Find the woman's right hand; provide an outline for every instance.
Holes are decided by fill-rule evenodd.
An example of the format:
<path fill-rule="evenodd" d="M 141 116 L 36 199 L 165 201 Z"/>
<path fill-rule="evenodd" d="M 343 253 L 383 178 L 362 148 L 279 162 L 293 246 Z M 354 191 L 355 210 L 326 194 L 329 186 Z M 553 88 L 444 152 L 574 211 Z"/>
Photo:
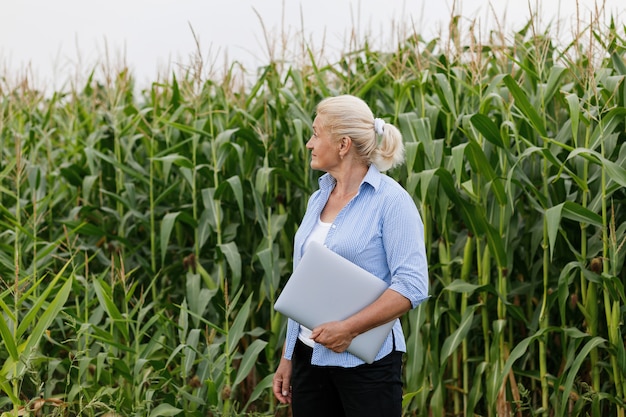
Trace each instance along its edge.
<path fill-rule="evenodd" d="M 289 360 L 283 357 L 281 360 L 273 378 L 273 391 L 275 396 L 279 402 L 284 404 L 291 403 L 291 386 L 292 364 L 291 360 Z"/>

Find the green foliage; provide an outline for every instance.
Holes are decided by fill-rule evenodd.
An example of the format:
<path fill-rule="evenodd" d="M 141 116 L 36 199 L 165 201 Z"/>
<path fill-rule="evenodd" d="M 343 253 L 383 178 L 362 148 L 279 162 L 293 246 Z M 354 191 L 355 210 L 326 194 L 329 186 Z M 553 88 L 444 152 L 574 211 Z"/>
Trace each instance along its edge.
<path fill-rule="evenodd" d="M 626 358 L 624 338 L 626 212 L 626 83 L 624 34 L 615 27 L 585 32 L 604 55 L 595 63 L 579 38 L 559 51 L 548 36 L 530 32 L 530 25 L 514 35 L 511 45 L 451 41 L 453 48 L 412 35 L 391 52 L 372 51 L 368 44 L 344 54 L 335 64 L 321 65 L 309 50 L 310 65 L 299 67 L 267 64 L 249 89 L 236 89 L 234 67 L 222 83 L 187 73 L 138 93 L 126 70 L 102 84 L 93 73 L 83 87 L 47 96 L 23 86 L 0 85 L 0 343 L 0 410 L 8 416 L 41 409 L 50 415 L 198 416 L 213 415 L 287 415 L 271 395 L 271 380 L 284 340 L 285 319 L 271 309 L 291 270 L 293 237 L 318 174 L 310 170 L 306 144 L 316 103 L 329 94 L 352 93 L 367 100 L 375 114 L 399 126 L 405 139 L 407 164 L 389 173 L 411 192 L 424 219 L 432 298 L 403 318 L 408 350 L 404 371 L 406 415 L 623 415 L 626 396 Z"/>

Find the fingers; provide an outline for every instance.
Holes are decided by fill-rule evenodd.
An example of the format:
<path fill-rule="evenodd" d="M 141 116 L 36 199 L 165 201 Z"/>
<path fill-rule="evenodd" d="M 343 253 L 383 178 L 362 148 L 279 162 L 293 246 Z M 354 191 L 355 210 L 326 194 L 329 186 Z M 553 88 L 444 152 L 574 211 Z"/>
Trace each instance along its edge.
<path fill-rule="evenodd" d="M 290 360 L 283 358 L 280 363 L 273 377 L 272 388 L 274 394 L 278 401 L 284 404 L 287 403 L 291 403 L 291 379 L 292 365 Z"/>
<path fill-rule="evenodd" d="M 283 379 L 280 375 L 275 375 L 273 382 L 273 390 L 274 394 L 278 401 L 284 404 L 291 403 L 291 388 L 289 379 Z"/>
<path fill-rule="evenodd" d="M 320 334 L 322 330 L 322 328 L 318 326 L 312 330 L 311 334 L 309 337 L 313 340 L 315 340 Z"/>
<path fill-rule="evenodd" d="M 352 341 L 351 335 L 345 331 L 345 328 L 341 322 L 328 322 L 314 328 L 310 336 L 312 340 L 337 353 L 345 351 Z"/>

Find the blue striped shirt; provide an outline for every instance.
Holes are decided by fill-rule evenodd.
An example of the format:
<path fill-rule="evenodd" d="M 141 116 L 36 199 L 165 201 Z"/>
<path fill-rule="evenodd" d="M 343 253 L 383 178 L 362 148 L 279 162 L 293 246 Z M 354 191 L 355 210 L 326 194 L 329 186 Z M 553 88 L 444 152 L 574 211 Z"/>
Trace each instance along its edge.
<path fill-rule="evenodd" d="M 331 226 L 324 244 L 338 254 L 367 270 L 387 283 L 391 289 L 406 297 L 414 308 L 428 297 L 428 271 L 425 252 L 423 223 L 412 198 L 396 181 L 381 173 L 372 164 L 359 187 L 357 195 L 339 212 Z M 336 183 L 335 179 L 328 173 L 319 178 L 319 189 L 310 197 L 305 215 L 295 236 L 293 265 L 294 270 L 303 255 L 304 242 L 313 229 Z M 316 365 L 348 367 L 355 367 L 365 362 L 348 352 L 336 353 L 316 343 L 313 349 L 312 363 Z M 392 351 L 394 339 L 396 350 L 406 352 L 406 345 L 400 322 L 397 318 L 392 331 L 385 341 L 376 358 L 380 359 Z M 285 357 L 291 360 L 299 331 L 299 324 L 289 318 L 286 339 Z"/>

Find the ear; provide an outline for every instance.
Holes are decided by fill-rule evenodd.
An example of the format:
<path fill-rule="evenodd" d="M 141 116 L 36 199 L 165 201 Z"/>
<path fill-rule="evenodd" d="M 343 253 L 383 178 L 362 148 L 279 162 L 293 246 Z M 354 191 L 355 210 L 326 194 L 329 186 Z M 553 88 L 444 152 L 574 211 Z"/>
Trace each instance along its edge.
<path fill-rule="evenodd" d="M 350 150 L 351 144 L 352 142 L 350 137 L 346 136 L 345 136 L 341 138 L 339 143 L 340 149 L 341 150 L 346 152 L 346 153 Z"/>

